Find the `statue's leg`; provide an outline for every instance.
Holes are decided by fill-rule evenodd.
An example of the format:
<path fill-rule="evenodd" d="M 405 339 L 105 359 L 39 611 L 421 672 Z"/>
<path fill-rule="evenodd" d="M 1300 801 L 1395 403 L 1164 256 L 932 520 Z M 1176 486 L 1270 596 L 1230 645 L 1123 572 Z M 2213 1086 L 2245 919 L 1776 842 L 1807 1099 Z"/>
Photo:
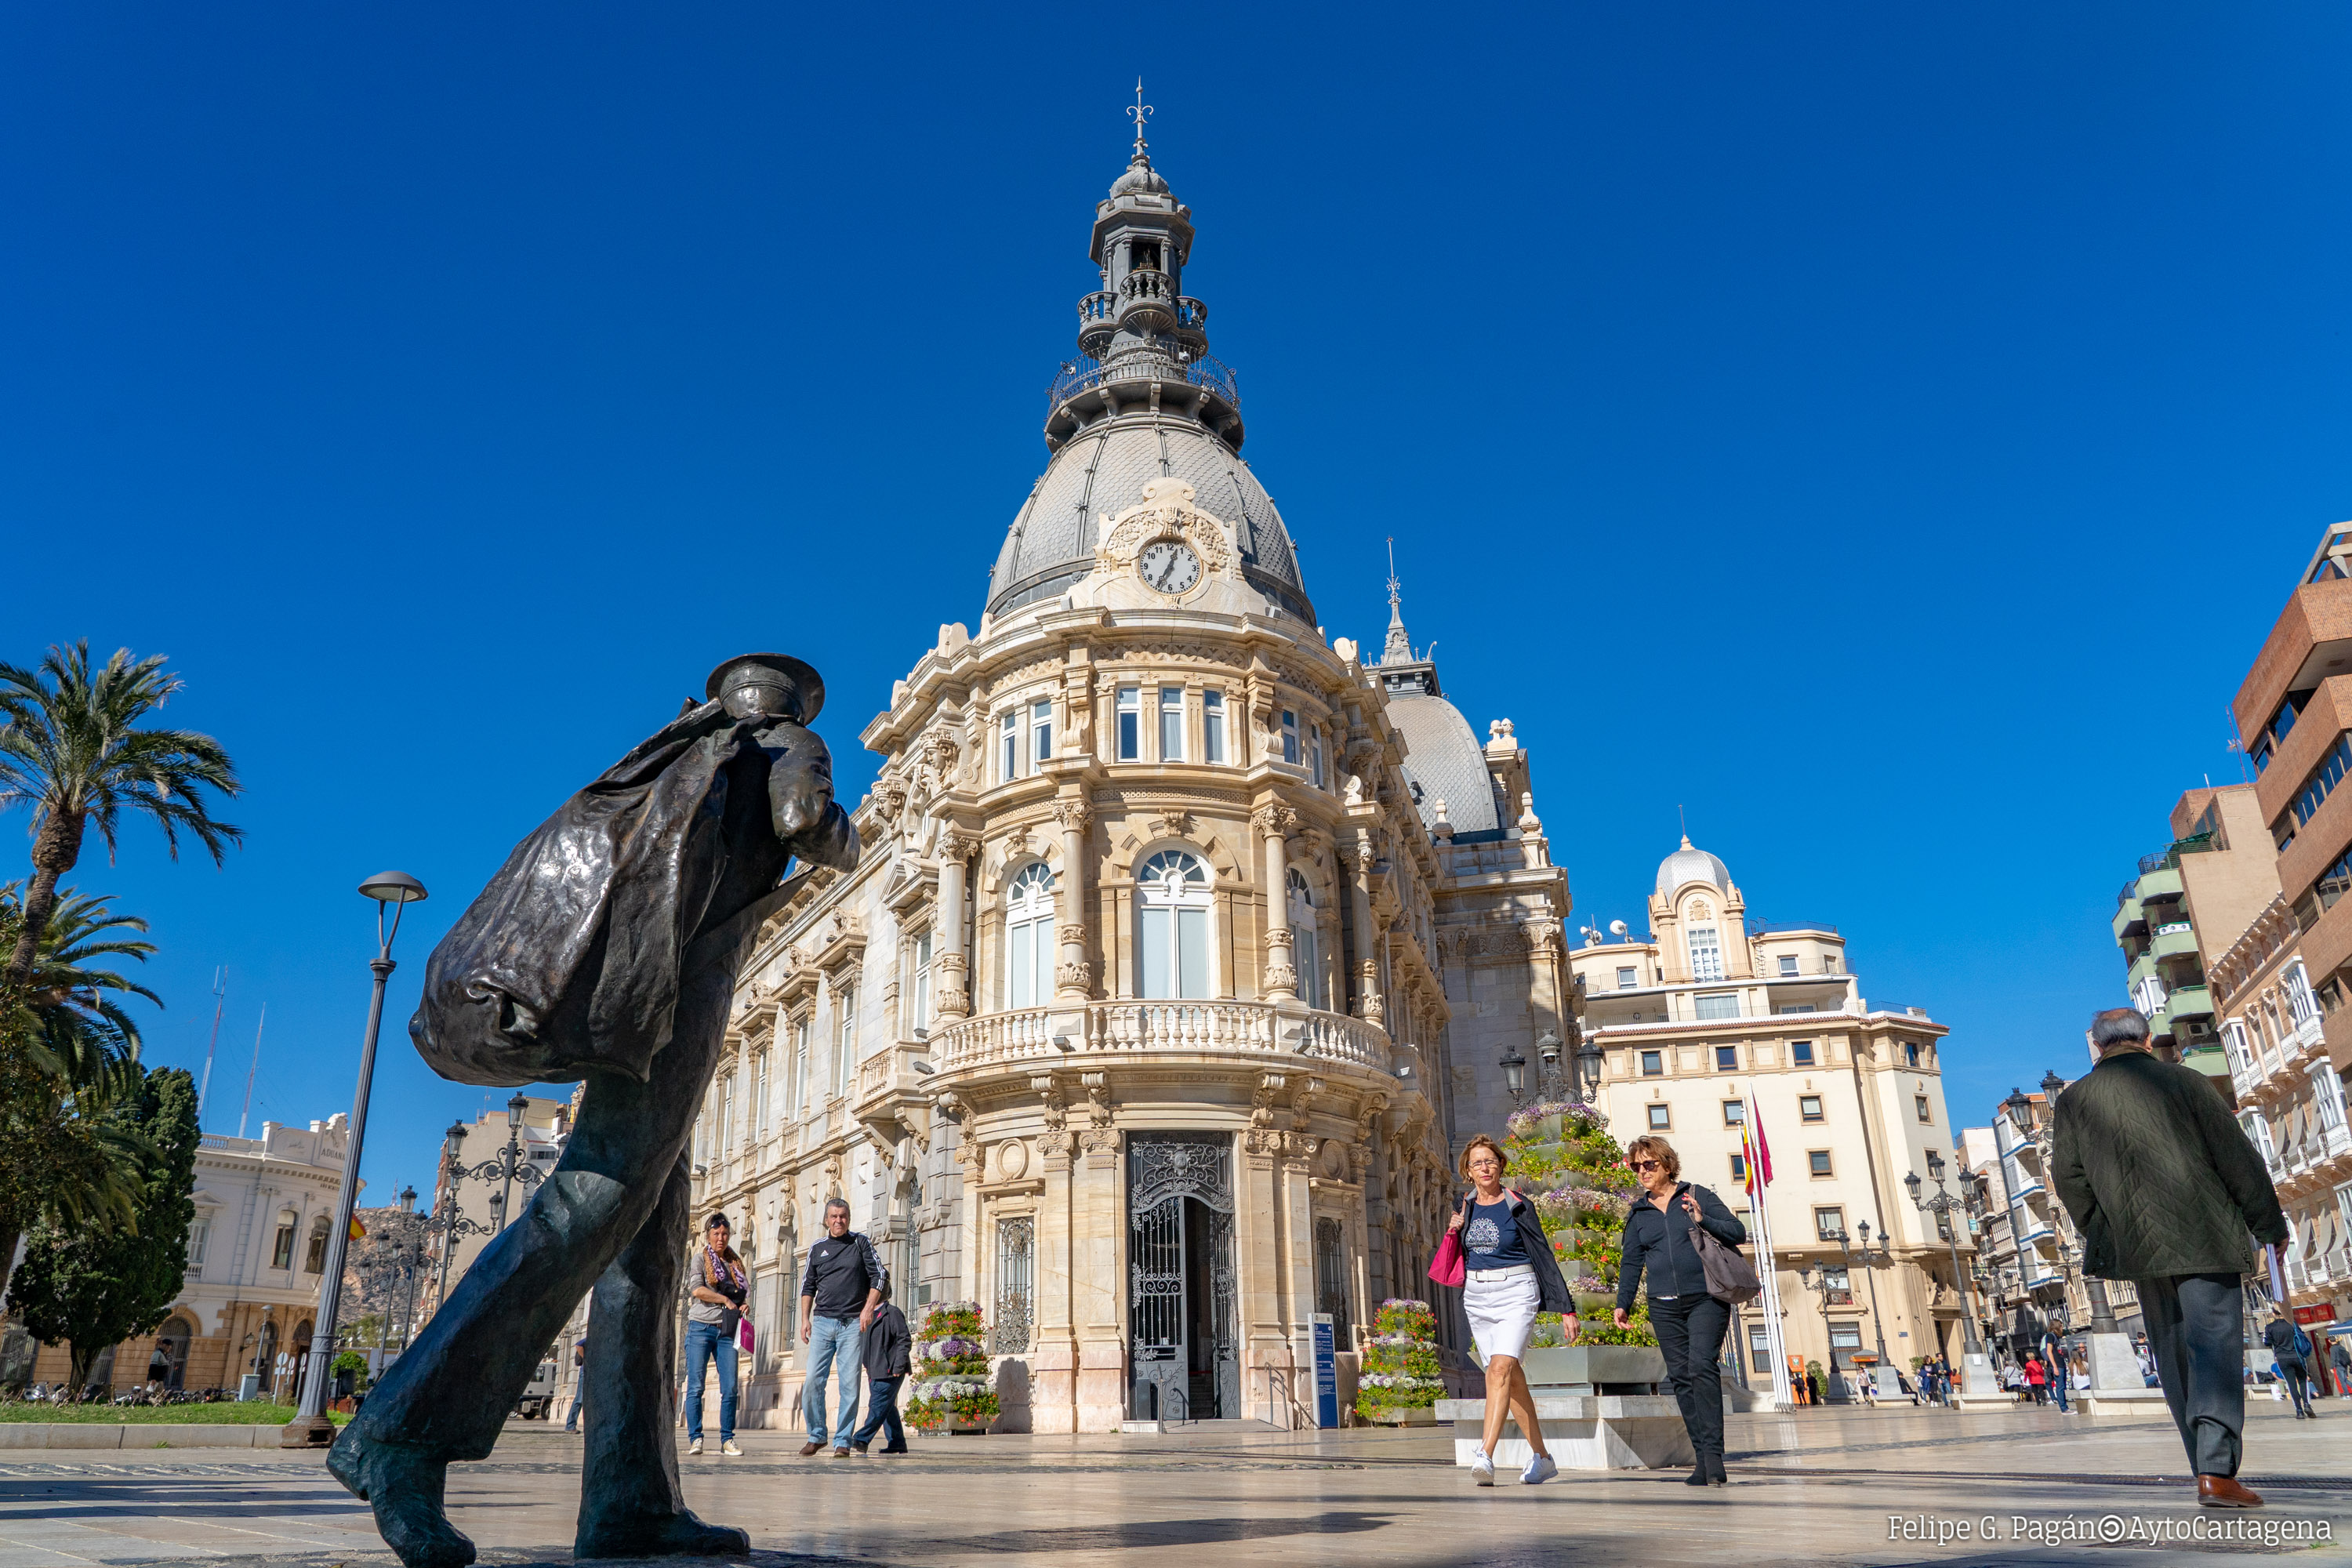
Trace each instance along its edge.
<path fill-rule="evenodd" d="M 674 1320 L 683 1269 L 681 1240 L 691 1234 L 690 1175 L 681 1154 L 652 1218 L 595 1286 L 585 1368 L 587 1414 L 581 1506 L 574 1551 L 575 1558 L 638 1558 L 664 1555 L 740 1555 L 751 1549 L 745 1531 L 703 1523 L 684 1506 L 678 1478 L 674 1422 L 676 1398 Z"/>

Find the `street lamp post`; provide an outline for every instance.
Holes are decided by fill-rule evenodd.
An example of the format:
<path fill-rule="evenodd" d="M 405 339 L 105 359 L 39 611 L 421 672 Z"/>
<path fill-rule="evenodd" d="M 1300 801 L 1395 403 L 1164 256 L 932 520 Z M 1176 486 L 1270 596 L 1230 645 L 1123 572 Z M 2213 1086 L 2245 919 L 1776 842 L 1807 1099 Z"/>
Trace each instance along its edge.
<path fill-rule="evenodd" d="M 1974 1355 L 1981 1353 L 1957 1245 L 1958 1225 L 1955 1213 L 1963 1206 L 1948 1194 L 1945 1178 L 1945 1163 L 1937 1151 L 1931 1149 L 1926 1153 L 1930 1175 L 1937 1189 L 1937 1196 L 1924 1202 L 1920 1199 L 1921 1180 L 1916 1172 L 1906 1174 L 1904 1182 L 1915 1204 L 1922 1212 L 1937 1215 L 1949 1248 L 1956 1291 L 1960 1296 L 1961 1318 L 1966 1354 Z"/>
<path fill-rule="evenodd" d="M 514 1185 L 520 1182 L 527 1191 L 540 1182 L 542 1174 L 524 1158 L 520 1138 L 529 1101 L 520 1091 L 507 1102 L 510 1136 L 496 1158 L 469 1168 L 455 1166 L 452 1174 L 460 1178 L 467 1176 L 486 1182 L 496 1180 L 501 1184 L 501 1189 L 489 1199 L 493 1214 L 492 1231 L 502 1229 L 511 1217 L 509 1207 Z M 452 1128 L 456 1139 L 462 1140 L 462 1128 Z M 453 1141 L 452 1160 L 456 1158 Z"/>
<path fill-rule="evenodd" d="M 1879 1262 L 1892 1262 L 1883 1230 L 1878 1246 L 1876 1258 L 1873 1257 L 1870 1223 L 1865 1219 L 1858 1225 L 1862 1244 L 1862 1257 L 1870 1289 L 1874 1329 L 1879 1369 L 1888 1369 L 1890 1365 L 1881 1314 L 1875 1290 L 1875 1271 Z M 1880 1388 L 1882 1394 L 1889 1392 L 1881 1382 Z"/>
<path fill-rule="evenodd" d="M 390 955 L 404 905 L 426 898 L 426 888 L 412 875 L 387 870 L 361 884 L 359 891 L 378 904 L 379 955 L 370 963 L 373 982 L 335 1216 L 329 1235 L 320 1307 L 298 1415 L 281 1430 L 281 1447 L 322 1447 L 333 1441 L 334 1426 L 324 1412 L 341 1293 L 343 1265 L 358 1184 L 377 1041 L 388 981 L 396 967 Z M 393 912 L 389 928 L 383 917 L 387 905 Z"/>
<path fill-rule="evenodd" d="M 1799 1269 L 1799 1278 L 1801 1285 L 1820 1291 L 1825 1336 L 1830 1333 L 1832 1297 L 1832 1289 L 1825 1264 L 1816 1264 Z M 1848 1397 L 1836 1359 L 1837 1348 L 1832 1338 L 1829 1342 L 1828 1373 L 1822 1391 L 1822 1399 L 1834 1404 L 1848 1403 Z M 1848 1301 L 1851 1305 L 1850 1277 L 1849 1273 Z"/>
<path fill-rule="evenodd" d="M 2083 1281 L 2091 1310 L 2091 1332 L 2095 1333 L 2116 1333 L 2120 1331 L 2112 1309 L 2104 1279 L 2090 1276 L 2085 1272 Z M 2058 1097 L 2068 1085 L 2053 1070 L 2046 1073 L 2042 1084 L 2047 1101 L 2054 1108 Z"/>

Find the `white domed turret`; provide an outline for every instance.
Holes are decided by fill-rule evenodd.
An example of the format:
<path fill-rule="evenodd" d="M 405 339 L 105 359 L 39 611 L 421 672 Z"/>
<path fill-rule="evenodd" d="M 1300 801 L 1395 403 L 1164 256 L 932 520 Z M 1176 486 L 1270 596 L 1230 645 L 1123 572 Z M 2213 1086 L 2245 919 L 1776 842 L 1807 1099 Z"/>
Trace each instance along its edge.
<path fill-rule="evenodd" d="M 1694 881 L 1707 881 L 1727 893 L 1732 886 L 1725 863 L 1712 854 L 1694 847 L 1688 837 L 1684 835 L 1679 849 L 1662 860 L 1656 878 L 1655 891 L 1660 896 L 1669 895 L 1676 888 Z"/>

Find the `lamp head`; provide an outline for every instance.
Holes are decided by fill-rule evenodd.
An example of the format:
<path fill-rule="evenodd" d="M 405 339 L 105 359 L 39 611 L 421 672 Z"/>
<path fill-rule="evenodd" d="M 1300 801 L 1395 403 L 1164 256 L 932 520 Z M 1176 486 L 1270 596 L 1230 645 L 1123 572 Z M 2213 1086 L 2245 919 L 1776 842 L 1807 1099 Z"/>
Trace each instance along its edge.
<path fill-rule="evenodd" d="M 1538 1055 L 1547 1067 L 1555 1067 L 1559 1064 L 1564 1042 L 1555 1034 L 1548 1030 L 1537 1039 L 1536 1046 Z"/>
<path fill-rule="evenodd" d="M 2066 1086 L 2066 1082 L 2056 1074 L 2053 1069 L 2046 1072 L 2040 1086 L 2044 1095 L 2053 1101 Z"/>
<path fill-rule="evenodd" d="M 1915 1204 L 1918 1201 L 1921 1185 L 1921 1177 L 1915 1172 L 1906 1173 L 1904 1183 Z"/>
<path fill-rule="evenodd" d="M 519 1092 L 507 1102 L 507 1108 L 510 1128 L 519 1131 L 521 1127 L 529 1103 L 526 1097 Z"/>
<path fill-rule="evenodd" d="M 1931 1148 L 1927 1152 L 1926 1158 L 1931 1178 L 1941 1184 L 1945 1165 L 1945 1162 L 1937 1150 Z"/>
<path fill-rule="evenodd" d="M 381 903 L 403 903 L 421 901 L 428 896 L 424 884 L 413 876 L 397 870 L 386 870 L 366 879 L 358 888 L 363 896 Z"/>
<path fill-rule="evenodd" d="M 1526 1059 L 1514 1043 L 1501 1061 L 1506 1077 L 1507 1089 L 1515 1098 L 1524 1092 Z"/>

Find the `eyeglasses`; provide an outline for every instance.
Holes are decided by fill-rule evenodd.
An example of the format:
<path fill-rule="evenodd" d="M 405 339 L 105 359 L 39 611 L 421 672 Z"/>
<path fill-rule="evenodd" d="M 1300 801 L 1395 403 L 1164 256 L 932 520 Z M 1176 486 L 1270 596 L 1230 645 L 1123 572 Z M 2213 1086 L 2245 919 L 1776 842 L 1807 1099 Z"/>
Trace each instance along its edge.
<path fill-rule="evenodd" d="M 1662 1162 L 1652 1160 L 1629 1162 L 1632 1169 L 1641 1172 L 1663 1169 Z"/>

